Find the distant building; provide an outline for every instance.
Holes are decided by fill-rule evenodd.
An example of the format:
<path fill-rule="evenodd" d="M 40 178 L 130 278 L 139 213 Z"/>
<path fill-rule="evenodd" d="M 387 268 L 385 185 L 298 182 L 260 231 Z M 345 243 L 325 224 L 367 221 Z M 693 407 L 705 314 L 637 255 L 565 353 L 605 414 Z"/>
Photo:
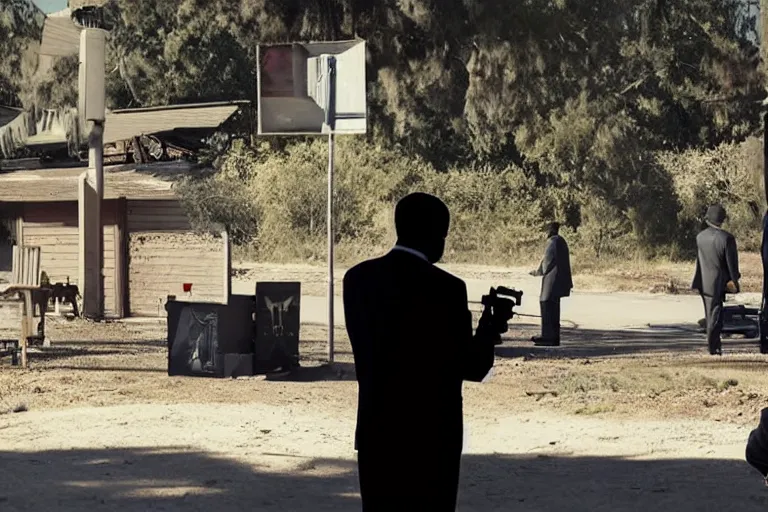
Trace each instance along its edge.
<path fill-rule="evenodd" d="M 194 166 L 190 161 L 205 144 L 205 139 L 220 129 L 232 132 L 228 124 L 250 119 L 249 104 L 224 102 L 114 111 L 107 114 L 104 137 L 105 187 L 102 220 L 104 227 L 104 285 L 105 311 L 108 317 L 145 316 L 166 316 L 163 306 L 168 295 L 182 296 L 184 283 L 192 284 L 193 295 L 197 301 L 227 302 L 229 293 L 229 242 L 225 233 L 204 234 L 196 233 L 173 187 L 176 180 L 193 172 Z M 41 270 L 47 273 L 52 282 L 78 283 L 80 274 L 80 235 L 78 209 L 79 181 L 85 170 L 84 163 L 68 155 L 77 124 L 77 110 L 39 111 L 32 122 L 30 113 L 3 107 L 0 112 L 0 141 L 10 133 L 16 134 L 14 144 L 42 157 L 0 161 L 0 215 L 13 243 L 41 248 Z M 0 272 L 9 271 L 11 245 L 0 243 Z"/>
<path fill-rule="evenodd" d="M 170 161 L 191 156 L 206 146 L 204 140 L 219 129 L 246 134 L 252 130 L 248 125 L 250 115 L 250 102 L 218 102 L 108 111 L 105 122 L 104 147 L 106 163 L 147 163 L 151 161 Z M 36 154 L 57 155 L 72 158 L 86 158 L 86 143 L 79 132 L 77 109 L 40 109 L 34 112 L 16 112 L 16 117 L 4 125 L 0 122 L 0 157 L 10 158 L 22 148 Z M 13 113 L 9 108 L 6 117 L 10 118 Z"/>
<path fill-rule="evenodd" d="M 195 300 L 227 303 L 228 298 L 230 257 L 227 236 L 222 233 L 204 234 L 196 233 L 174 190 L 174 181 L 192 171 L 191 163 L 179 162 L 116 166 L 105 168 L 105 199 L 102 209 L 102 220 L 104 227 L 104 294 L 106 316 L 116 318 L 131 316 L 166 316 L 163 307 L 168 295 L 184 296 L 184 283 L 192 283 Z M 79 180 L 85 168 L 70 167 L 51 169 L 23 169 L 0 173 L 0 213 L 17 244 L 41 248 L 41 271 L 45 271 L 53 283 L 69 281 L 77 285 L 79 278 L 79 253 L 80 235 L 78 213 Z M 0 245 L 0 271 L 10 272 L 10 245 Z"/>

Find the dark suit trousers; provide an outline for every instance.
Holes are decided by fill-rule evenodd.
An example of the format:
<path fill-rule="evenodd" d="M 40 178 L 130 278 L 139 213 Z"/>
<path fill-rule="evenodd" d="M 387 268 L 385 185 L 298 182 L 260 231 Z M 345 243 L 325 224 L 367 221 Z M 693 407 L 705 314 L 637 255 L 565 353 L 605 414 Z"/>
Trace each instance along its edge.
<path fill-rule="evenodd" d="M 763 443 L 765 442 L 760 438 L 764 435 L 758 428 L 750 433 L 746 450 L 746 461 L 764 477 L 768 477 L 768 451 Z"/>
<path fill-rule="evenodd" d="M 367 451 L 358 450 L 359 479 L 363 512 L 383 512 L 421 510 L 427 510 L 437 512 L 456 512 L 461 454 L 461 449 L 446 448 L 441 451 L 431 451 L 419 452 L 419 450 L 391 451 L 384 453 L 380 450 Z"/>
<path fill-rule="evenodd" d="M 541 309 L 542 323 L 541 335 L 544 340 L 549 340 L 560 341 L 560 298 L 540 302 Z"/>
<path fill-rule="evenodd" d="M 710 354 L 714 354 L 716 351 L 721 349 L 721 333 L 724 321 L 723 310 L 723 297 L 717 297 L 702 296 L 705 312 L 708 345 Z"/>

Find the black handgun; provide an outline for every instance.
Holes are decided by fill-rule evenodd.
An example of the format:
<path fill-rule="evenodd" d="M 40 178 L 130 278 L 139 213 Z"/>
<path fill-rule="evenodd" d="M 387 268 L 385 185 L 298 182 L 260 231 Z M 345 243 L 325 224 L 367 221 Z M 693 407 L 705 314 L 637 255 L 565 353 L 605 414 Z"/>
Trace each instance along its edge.
<path fill-rule="evenodd" d="M 501 334 L 508 332 L 508 322 L 515 316 L 514 307 L 522 305 L 522 300 L 523 292 L 514 289 L 503 287 L 492 288 L 488 295 L 483 296 L 481 302 L 484 307 L 480 322 L 490 328 L 492 332 L 492 337 L 495 345 L 501 345 Z"/>

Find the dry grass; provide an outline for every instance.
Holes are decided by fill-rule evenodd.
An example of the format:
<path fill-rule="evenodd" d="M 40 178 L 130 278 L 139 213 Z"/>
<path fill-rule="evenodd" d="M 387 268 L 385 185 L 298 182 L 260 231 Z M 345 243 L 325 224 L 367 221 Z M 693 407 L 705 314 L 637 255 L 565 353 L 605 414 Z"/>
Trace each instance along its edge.
<path fill-rule="evenodd" d="M 768 358 L 754 354 L 755 348 L 746 348 L 741 352 L 715 359 L 700 353 L 667 351 L 630 356 L 606 357 L 584 360 L 562 358 L 516 362 L 514 372 L 502 371 L 508 381 L 504 384 L 514 389 L 554 391 L 539 400 L 521 399 L 530 408 L 545 406 L 580 415 L 611 414 L 617 416 L 650 419 L 679 419 L 683 418 L 712 419 L 740 424 L 753 422 L 768 400 Z M 501 368 L 508 367 L 510 362 L 502 361 Z"/>
<path fill-rule="evenodd" d="M 601 261 L 591 260 L 574 260 L 573 265 L 575 285 L 577 289 L 599 291 L 645 292 L 683 294 L 692 293 L 690 287 L 695 270 L 695 262 L 650 261 L 637 259 L 623 260 L 614 259 Z M 760 255 L 756 253 L 741 253 L 740 258 L 740 268 L 742 275 L 741 284 L 743 292 L 758 293 L 762 291 L 763 270 Z"/>

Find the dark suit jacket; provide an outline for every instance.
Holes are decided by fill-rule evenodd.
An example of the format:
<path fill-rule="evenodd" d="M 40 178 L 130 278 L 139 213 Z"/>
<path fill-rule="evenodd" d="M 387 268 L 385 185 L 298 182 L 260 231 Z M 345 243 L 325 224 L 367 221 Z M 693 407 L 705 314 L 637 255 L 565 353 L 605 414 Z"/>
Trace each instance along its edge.
<path fill-rule="evenodd" d="M 762 410 L 760 423 L 756 429 L 751 432 L 746 449 L 746 458 L 747 462 L 765 477 L 768 477 L 768 408 Z"/>
<path fill-rule="evenodd" d="M 764 299 L 768 294 L 768 210 L 763 219 L 763 233 L 761 249 L 762 263 L 764 272 L 763 285 L 763 291 Z"/>
<path fill-rule="evenodd" d="M 355 443 L 356 449 L 397 450 L 461 450 L 463 430 L 462 415 L 462 384 L 463 380 L 482 381 L 494 364 L 494 345 L 473 340 L 472 318 L 468 306 L 466 286 L 463 281 L 412 254 L 395 250 L 385 256 L 364 262 L 349 270 L 345 276 L 343 289 L 346 324 L 353 351 L 359 389 L 357 425 Z"/>
<path fill-rule="evenodd" d="M 560 299 L 560 298 L 569 296 L 573 287 L 572 275 L 570 263 L 569 249 L 566 240 L 558 235 L 556 235 L 548 239 L 544 257 L 535 275 L 543 276 L 540 298 L 541 302 Z"/>
<path fill-rule="evenodd" d="M 698 290 L 702 295 L 710 297 L 723 297 L 726 292 L 726 286 L 729 281 L 738 282 L 741 276 L 739 270 L 737 245 L 733 235 L 719 228 L 708 227 L 697 236 L 698 255 L 695 275 L 691 288 Z"/>

